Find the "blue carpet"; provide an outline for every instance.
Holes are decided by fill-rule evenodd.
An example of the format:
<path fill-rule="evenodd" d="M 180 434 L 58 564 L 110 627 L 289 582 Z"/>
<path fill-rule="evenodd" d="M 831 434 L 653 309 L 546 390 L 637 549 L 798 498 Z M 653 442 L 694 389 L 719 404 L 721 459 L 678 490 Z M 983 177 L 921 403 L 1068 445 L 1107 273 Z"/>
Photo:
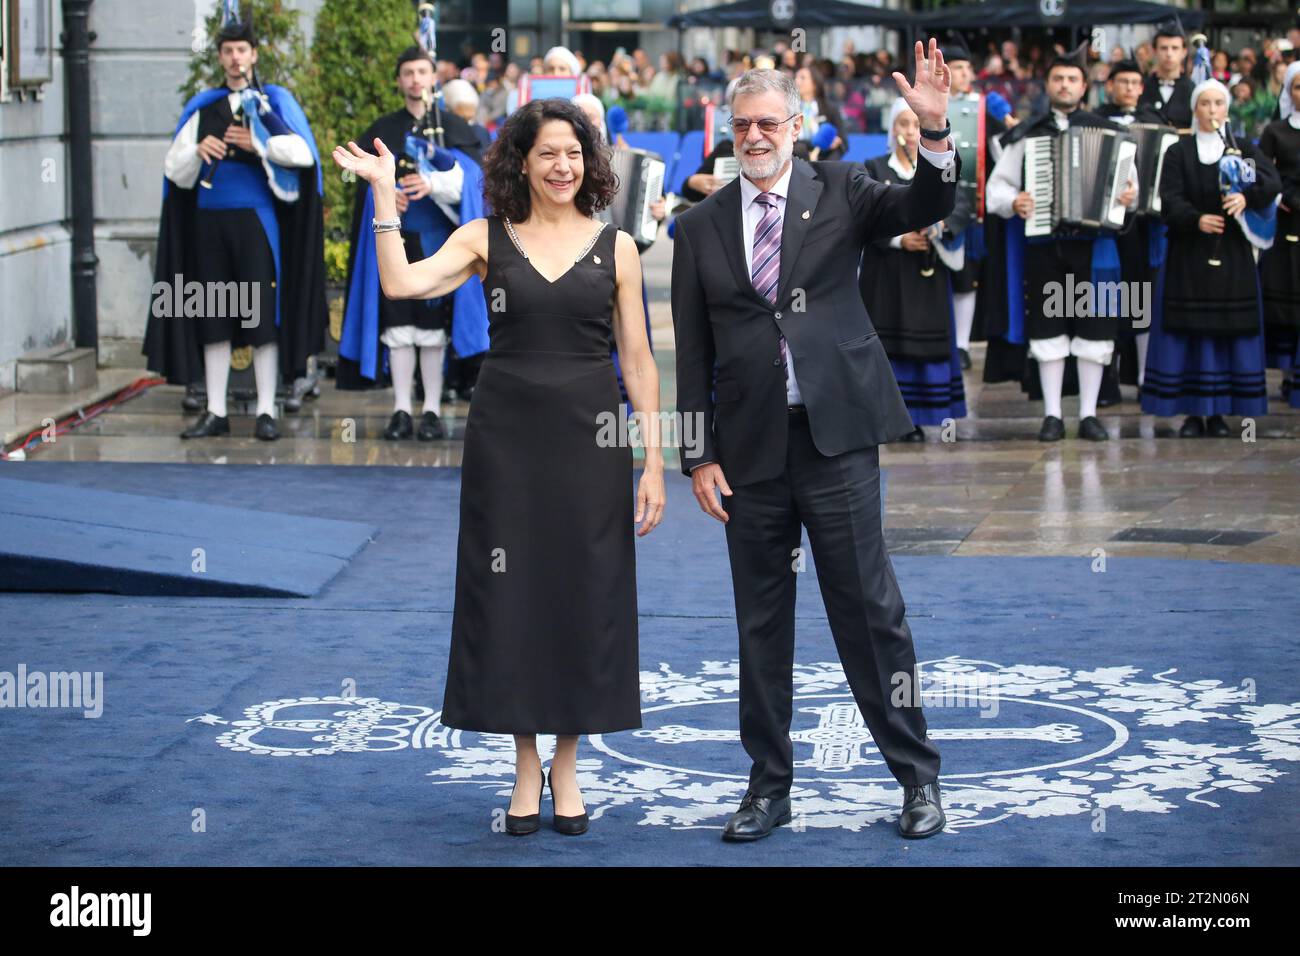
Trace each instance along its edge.
<path fill-rule="evenodd" d="M 0 591 L 91 591 L 133 595 L 308 597 L 316 595 L 378 531 L 362 523 L 272 513 L 204 503 L 65 486 L 47 482 L 0 479 L 0 518 L 5 532 L 0 538 Z"/>
<path fill-rule="evenodd" d="M 736 736 L 736 638 L 723 529 L 699 513 L 683 477 L 670 472 L 667 523 L 637 543 L 644 729 L 582 741 L 582 785 L 594 825 L 580 840 L 544 831 L 519 841 L 499 832 L 513 772 L 509 738 L 454 732 L 437 723 L 450 629 L 459 471 L 446 469 L 160 465 L 36 462 L 13 465 L 12 478 L 367 522 L 381 532 L 316 599 L 0 595 L 0 672 L 103 672 L 103 716 L 89 720 L 73 709 L 0 709 L 0 859 L 11 864 L 467 864 L 1190 865 L 1293 864 L 1300 846 L 1295 770 L 1300 748 L 1295 619 L 1300 573 L 1283 567 L 1112 558 L 1102 574 L 1085 558 L 895 557 L 924 674 L 947 698 L 929 703 L 926 717 L 940 748 L 949 833 L 913 844 L 894 829 L 900 793 L 860 725 L 838 665 L 811 567 L 799 584 L 795 824 L 754 845 L 722 845 L 718 831 L 743 790 L 748 762 Z"/>

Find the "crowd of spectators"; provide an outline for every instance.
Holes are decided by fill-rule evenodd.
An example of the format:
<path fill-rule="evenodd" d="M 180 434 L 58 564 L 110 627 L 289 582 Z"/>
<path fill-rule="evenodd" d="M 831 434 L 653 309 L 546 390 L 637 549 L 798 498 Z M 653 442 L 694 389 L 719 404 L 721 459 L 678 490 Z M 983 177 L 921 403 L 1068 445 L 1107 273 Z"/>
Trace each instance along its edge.
<path fill-rule="evenodd" d="M 439 64 L 440 81 L 464 80 L 453 86 L 467 116 L 493 130 L 513 106 L 520 74 L 587 75 L 593 92 L 607 107 L 621 105 L 633 130 L 687 130 L 701 127 L 705 103 L 723 103 L 727 84 L 751 67 L 775 67 L 793 75 L 809 114 L 823 116 L 842 133 L 879 132 L 897 93 L 892 74 L 899 67 L 889 50 L 860 51 L 848 42 L 837 61 L 794 49 L 787 41 L 779 40 L 770 48 L 750 51 L 727 50 L 715 66 L 698 56 L 686 62 L 675 50 L 653 57 L 642 49 L 618 50 L 606 61 L 558 47 L 521 65 L 498 54 L 474 53 L 464 65 L 445 60 Z M 1230 119 L 1237 135 L 1253 139 L 1274 114 L 1285 70 L 1300 49 L 1300 28 L 1292 28 L 1285 37 L 1266 38 L 1256 47 L 1212 51 L 1212 71 L 1232 92 Z M 1058 54 L 1067 52 L 1061 43 L 1021 43 L 1008 39 L 972 51 L 979 89 L 1001 93 L 1021 118 L 1047 107 L 1043 85 L 1047 64 Z M 1111 63 L 1133 58 L 1146 73 L 1156 67 L 1153 45 L 1143 42 L 1131 51 L 1117 45 L 1104 55 L 1091 49 L 1089 106 L 1100 105 Z"/>

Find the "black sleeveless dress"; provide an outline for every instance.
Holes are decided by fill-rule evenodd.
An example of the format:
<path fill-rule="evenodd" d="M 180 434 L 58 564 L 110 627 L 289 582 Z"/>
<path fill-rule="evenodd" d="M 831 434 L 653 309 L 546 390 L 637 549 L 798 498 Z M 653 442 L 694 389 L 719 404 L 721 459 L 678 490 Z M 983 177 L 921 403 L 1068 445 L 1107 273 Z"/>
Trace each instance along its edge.
<path fill-rule="evenodd" d="M 626 443 L 601 441 L 601 424 L 618 421 L 620 393 L 612 361 L 616 229 L 606 224 L 576 263 L 551 284 L 522 254 L 499 217 L 489 216 L 488 271 L 483 283 L 489 310 L 490 343 L 469 408 L 464 441 L 457 567 L 449 664 L 441 720 L 445 726 L 483 732 L 517 734 L 597 734 L 640 727 L 637 597 L 635 576 L 633 456 Z"/>

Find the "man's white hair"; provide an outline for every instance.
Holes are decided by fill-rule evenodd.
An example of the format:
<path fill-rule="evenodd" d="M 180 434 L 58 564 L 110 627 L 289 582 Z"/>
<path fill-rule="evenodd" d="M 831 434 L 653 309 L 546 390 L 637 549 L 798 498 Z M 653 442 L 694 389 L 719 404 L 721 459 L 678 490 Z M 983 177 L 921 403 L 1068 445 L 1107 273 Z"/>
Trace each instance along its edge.
<path fill-rule="evenodd" d="M 476 110 L 479 102 L 479 96 L 473 85 L 463 79 L 455 78 L 442 85 L 443 98 L 447 107 L 453 110 L 461 104 L 471 104 Z"/>
<path fill-rule="evenodd" d="M 764 93 L 774 91 L 782 94 L 786 101 L 787 115 L 800 112 L 800 98 L 793 79 L 784 73 L 774 69 L 752 69 L 747 71 L 737 80 L 728 97 L 728 104 L 734 112 L 734 100 L 738 97 Z"/>
<path fill-rule="evenodd" d="M 607 143 L 609 138 L 605 121 L 605 107 L 602 101 L 592 93 L 581 93 L 573 96 L 570 101 L 581 108 L 592 106 L 600 117 L 598 128 L 602 143 Z"/>

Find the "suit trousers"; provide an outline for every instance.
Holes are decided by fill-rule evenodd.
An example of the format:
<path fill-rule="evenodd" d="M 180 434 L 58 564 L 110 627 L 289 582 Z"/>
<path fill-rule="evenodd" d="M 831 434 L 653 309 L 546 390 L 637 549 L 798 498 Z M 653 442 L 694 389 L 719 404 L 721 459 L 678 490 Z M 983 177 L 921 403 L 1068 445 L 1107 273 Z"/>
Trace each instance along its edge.
<path fill-rule="evenodd" d="M 937 747 L 929 740 L 916 679 L 915 652 L 902 597 L 883 539 L 880 510 L 879 450 L 877 445 L 832 456 L 822 455 L 813 443 L 806 413 L 789 413 L 789 438 L 784 472 L 772 479 L 736 487 L 721 501 L 729 516 L 726 532 L 738 621 L 740 666 L 739 720 L 742 743 L 751 758 L 750 790 L 760 797 L 788 795 L 794 778 L 793 747 L 789 734 L 792 717 L 797 551 L 801 544 L 801 525 L 806 528 L 829 624 L 849 686 L 869 732 L 894 777 L 905 786 L 920 786 L 938 779 L 940 757 Z M 896 701 L 890 700 L 897 684 L 912 692 Z"/>

